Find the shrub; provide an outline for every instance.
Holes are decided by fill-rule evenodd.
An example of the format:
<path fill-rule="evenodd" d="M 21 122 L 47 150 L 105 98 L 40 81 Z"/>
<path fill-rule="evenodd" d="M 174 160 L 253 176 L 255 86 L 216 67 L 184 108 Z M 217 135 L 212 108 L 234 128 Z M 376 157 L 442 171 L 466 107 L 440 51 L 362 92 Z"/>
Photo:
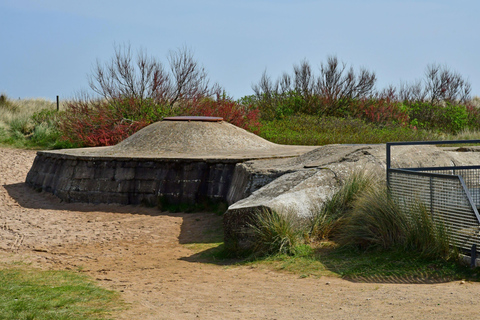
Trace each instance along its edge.
<path fill-rule="evenodd" d="M 98 61 L 92 75 L 89 79 L 89 83 L 92 90 L 108 101 L 112 101 L 123 98 L 131 98 L 141 102 L 146 99 L 152 99 L 159 104 L 172 106 L 178 101 L 194 99 L 212 95 L 219 90 L 218 84 L 211 86 L 206 72 L 194 58 L 193 53 L 187 48 L 180 48 L 175 51 L 170 51 L 167 59 L 169 63 L 170 72 L 166 71 L 161 62 L 155 58 L 147 55 L 145 51 L 139 50 L 135 59 L 129 45 L 114 46 L 115 52 L 114 57 L 108 62 L 103 64 Z"/>
<path fill-rule="evenodd" d="M 471 130 L 476 130 L 480 129 L 480 108 L 472 104 L 468 104 L 470 105 L 466 105 L 467 117 L 467 127 Z"/>
<path fill-rule="evenodd" d="M 205 98 L 201 99 L 198 101 L 193 101 L 182 107 L 177 111 L 183 115 L 198 116 L 210 116 L 221 117 L 226 121 L 234 125 L 250 131 L 256 132 L 260 126 L 259 119 L 259 110 L 249 105 L 248 106 L 242 105 L 225 96 L 217 95 L 217 99 Z"/>
<path fill-rule="evenodd" d="M 415 102 L 407 107 L 409 114 L 411 125 L 420 128 L 442 131 L 448 133 L 456 133 L 468 127 L 469 121 L 472 121 L 472 116 L 470 116 L 466 106 L 462 105 L 448 103 L 444 105 L 434 104 L 423 102 Z"/>
<path fill-rule="evenodd" d="M 123 140 L 132 134 L 149 124 L 149 118 L 143 120 L 141 114 L 143 105 L 133 103 L 130 97 L 123 99 L 115 100 L 112 104 L 106 101 L 85 101 L 80 100 L 69 103 L 66 111 L 61 117 L 59 123 L 59 129 L 64 140 L 79 146 L 89 146 L 87 147 L 113 145 Z M 147 102 L 146 107 L 148 112 L 150 106 Z"/>
<path fill-rule="evenodd" d="M 335 55 L 327 58 L 327 63 L 321 65 L 319 76 L 315 76 L 309 63 L 305 60 L 298 65 L 294 65 L 293 76 L 285 73 L 275 82 L 264 72 L 258 84 L 252 86 L 255 93 L 257 102 L 263 119 L 271 120 L 276 117 L 299 113 L 326 115 L 341 115 L 341 109 L 351 100 L 368 98 L 372 95 L 376 79 L 375 74 L 365 69 L 355 72 L 352 67 L 347 70 L 345 63 L 340 63 Z"/>
<path fill-rule="evenodd" d="M 426 78 L 425 82 L 426 84 L 425 91 L 428 98 L 432 104 L 438 104 L 439 102 L 456 103 L 457 100 L 461 103 L 465 103 L 470 100 L 471 85 L 458 73 L 450 70 L 446 67 L 443 67 L 437 64 L 432 64 L 427 66 L 425 74 Z"/>
<path fill-rule="evenodd" d="M 108 100 L 78 100 L 68 103 L 64 114 L 60 117 L 58 126 L 64 140 L 79 146 L 104 146 L 116 144 L 142 128 L 156 121 L 161 121 L 165 116 L 180 115 L 205 116 L 218 116 L 235 125 L 253 131 L 257 130 L 261 126 L 258 121 L 259 111 L 249 106 L 243 106 L 227 97 L 218 96 L 216 100 L 209 98 L 196 99 L 184 102 L 182 105 L 175 107 L 159 104 L 153 99 L 137 99 L 130 97 L 119 98 Z M 37 118 L 49 116 L 40 113 Z"/>
<path fill-rule="evenodd" d="M 317 145 L 351 143 L 383 143 L 391 141 L 412 141 L 435 140 L 439 135 L 422 129 L 415 129 L 405 126 L 391 124 L 383 126 L 379 126 L 369 123 L 357 118 L 322 117 L 305 115 L 296 115 L 270 121 L 263 121 L 262 126 L 259 131 L 260 136 L 274 143 L 296 145 Z"/>
<path fill-rule="evenodd" d="M 401 103 L 393 101 L 387 98 L 382 98 L 380 99 L 363 99 L 351 101 L 349 107 L 350 113 L 360 118 L 372 123 L 385 125 L 386 124 L 395 124 L 404 125 L 408 124 L 409 117 L 407 112 L 401 108 Z"/>

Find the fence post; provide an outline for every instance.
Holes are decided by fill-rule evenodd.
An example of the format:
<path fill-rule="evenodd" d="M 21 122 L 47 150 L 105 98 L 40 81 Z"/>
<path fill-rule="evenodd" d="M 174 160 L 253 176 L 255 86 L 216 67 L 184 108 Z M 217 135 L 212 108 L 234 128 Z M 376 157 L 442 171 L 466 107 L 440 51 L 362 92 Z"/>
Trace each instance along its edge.
<path fill-rule="evenodd" d="M 434 214 L 433 216 L 434 210 L 434 201 L 433 182 L 433 177 L 430 177 L 430 195 L 430 213 L 433 220 L 434 218 Z"/>
<path fill-rule="evenodd" d="M 56 99 L 57 112 L 58 110 L 59 112 L 59 97 L 57 94 Z"/>
<path fill-rule="evenodd" d="M 390 180 L 389 173 L 390 175 L 391 157 L 391 144 L 387 142 L 386 145 L 386 175 L 387 189 L 390 190 Z"/>
<path fill-rule="evenodd" d="M 476 244 L 473 244 L 471 250 L 471 261 L 470 266 L 473 268 L 477 267 L 476 266 L 476 255 L 477 257 L 476 248 Z"/>

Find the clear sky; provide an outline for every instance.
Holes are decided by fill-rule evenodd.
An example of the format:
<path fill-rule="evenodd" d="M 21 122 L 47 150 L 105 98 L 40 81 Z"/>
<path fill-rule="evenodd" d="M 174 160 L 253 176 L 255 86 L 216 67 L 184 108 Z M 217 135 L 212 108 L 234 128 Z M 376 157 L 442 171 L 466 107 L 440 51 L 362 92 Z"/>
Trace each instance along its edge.
<path fill-rule="evenodd" d="M 329 55 L 336 55 L 340 60 L 357 69 L 363 67 L 376 73 L 378 90 L 390 84 L 397 85 L 402 81 L 412 81 L 423 78 L 426 66 L 432 63 L 438 63 L 458 72 L 472 84 L 472 95 L 480 96 L 480 1 L 476 0 L 356 0 L 317 1 L 303 0 L 290 1 L 284 0 L 159 0 L 0 0 L 0 93 L 5 93 L 11 98 L 41 97 L 54 100 L 56 95 L 66 99 L 89 87 L 87 77 L 96 61 L 108 61 L 114 54 L 114 44 L 129 43 L 134 51 L 141 48 L 165 63 L 168 52 L 184 46 L 191 48 L 196 58 L 206 69 L 212 82 L 218 82 L 234 99 L 253 93 L 251 86 L 259 80 L 264 69 L 274 80 L 284 72 L 292 73 L 292 66 L 307 58 L 316 71 Z"/>

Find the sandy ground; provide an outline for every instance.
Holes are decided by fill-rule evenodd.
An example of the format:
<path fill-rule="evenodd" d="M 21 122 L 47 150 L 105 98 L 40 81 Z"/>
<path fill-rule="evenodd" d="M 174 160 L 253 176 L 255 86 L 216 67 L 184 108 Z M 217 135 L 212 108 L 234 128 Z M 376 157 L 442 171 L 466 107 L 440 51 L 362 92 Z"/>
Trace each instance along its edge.
<path fill-rule="evenodd" d="M 202 263 L 194 252 L 183 244 L 201 241 L 205 229 L 219 224 L 221 218 L 210 213 L 187 214 L 160 213 L 157 209 L 132 206 L 75 204 L 61 202 L 50 194 L 38 193 L 23 184 L 35 155 L 33 151 L 0 149 L 0 263 L 23 261 L 42 268 L 76 270 L 89 274 L 102 286 L 119 292 L 125 301 L 132 305 L 129 309 L 113 316 L 116 319 L 367 319 L 465 319 L 480 316 L 480 284 L 460 281 L 434 284 L 355 283 L 336 278 L 306 278 L 261 268 L 226 266 Z"/>

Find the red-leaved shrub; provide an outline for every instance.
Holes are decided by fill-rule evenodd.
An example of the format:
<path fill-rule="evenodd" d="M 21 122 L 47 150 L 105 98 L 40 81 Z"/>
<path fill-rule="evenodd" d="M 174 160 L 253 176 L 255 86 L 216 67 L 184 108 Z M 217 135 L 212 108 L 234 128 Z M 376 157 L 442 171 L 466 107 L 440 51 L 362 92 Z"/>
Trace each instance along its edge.
<path fill-rule="evenodd" d="M 79 146 L 85 146 L 89 147 L 100 146 L 107 146 L 116 144 L 150 123 L 144 119 L 136 120 L 126 119 L 121 112 L 104 101 L 76 101 L 68 104 L 66 112 L 62 116 L 59 122 L 59 128 L 62 133 L 62 139 Z"/>
<path fill-rule="evenodd" d="M 387 98 L 383 99 L 365 99 L 357 100 L 354 107 L 357 118 L 358 117 L 373 123 L 380 124 L 387 124 L 392 123 L 397 124 L 404 125 L 408 124 L 409 117 L 407 112 L 401 109 L 399 102 L 395 102 Z"/>
<path fill-rule="evenodd" d="M 255 108 L 244 106 L 228 98 L 217 96 L 217 99 L 204 98 L 197 100 L 185 101 L 178 107 L 159 105 L 151 99 L 118 98 L 107 101 L 90 101 L 80 100 L 69 103 L 65 112 L 59 122 L 59 128 L 63 139 L 81 147 L 107 146 L 116 144 L 146 126 L 156 121 L 161 121 L 165 116 L 178 115 L 203 116 L 212 116 L 221 117 L 226 121 L 240 127 L 254 132 L 260 127 L 259 118 L 259 110 Z"/>
<path fill-rule="evenodd" d="M 225 121 L 242 128 L 254 132 L 256 132 L 260 126 L 259 120 L 260 112 L 258 108 L 253 108 L 250 106 L 244 106 L 228 98 L 227 98 L 218 95 L 216 99 L 205 98 L 197 101 L 192 101 L 182 107 L 181 113 L 182 115 L 197 116 L 207 116 L 222 117 Z"/>

